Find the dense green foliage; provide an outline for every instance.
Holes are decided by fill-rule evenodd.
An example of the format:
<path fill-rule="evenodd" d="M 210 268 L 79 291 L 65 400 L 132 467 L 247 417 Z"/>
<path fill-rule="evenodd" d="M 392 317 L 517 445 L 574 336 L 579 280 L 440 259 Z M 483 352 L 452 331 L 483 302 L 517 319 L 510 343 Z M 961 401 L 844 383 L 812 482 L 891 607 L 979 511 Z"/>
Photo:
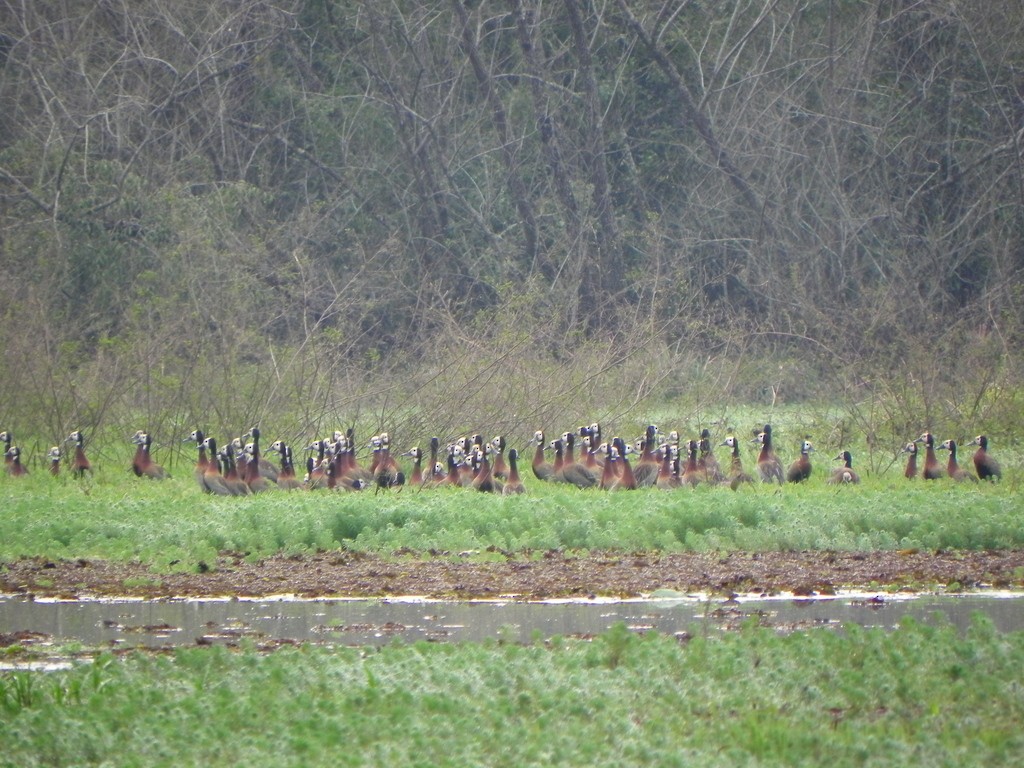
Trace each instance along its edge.
<path fill-rule="evenodd" d="M 964 637 L 951 627 L 933 628 L 909 621 L 893 633 L 849 627 L 841 635 L 823 630 L 782 636 L 753 626 L 736 635 L 693 639 L 684 645 L 669 637 L 632 635 L 621 625 L 589 643 L 555 639 L 548 645 L 395 645 L 378 650 L 303 648 L 265 655 L 214 648 L 177 651 L 172 657 L 135 655 L 118 662 L 105 654 L 90 665 L 52 674 L 6 673 L 0 676 L 0 765 L 188 765 L 209 764 L 288 765 L 531 766 L 767 765 L 1012 766 L 1022 755 L 1024 633 L 998 635 L 987 621 L 978 619 Z"/>
<path fill-rule="evenodd" d="M 731 399 L 797 402 L 822 391 L 850 402 L 886 403 L 887 418 L 1003 422 L 1021 409 L 1006 392 L 1021 377 L 1023 216 L 1018 74 L 1024 66 L 1024 15 L 1017 0 L 850 0 L 663 4 L 647 0 L 472 3 L 359 0 L 31 2 L 0 1 L 0 367 L 0 427 L 50 443 L 74 428 L 164 431 L 208 420 L 232 426 L 273 419 L 300 432 L 373 414 L 390 423 L 458 428 L 465 422 L 526 430 L 543 417 L 604 418 L 684 395 L 693 410 Z"/>

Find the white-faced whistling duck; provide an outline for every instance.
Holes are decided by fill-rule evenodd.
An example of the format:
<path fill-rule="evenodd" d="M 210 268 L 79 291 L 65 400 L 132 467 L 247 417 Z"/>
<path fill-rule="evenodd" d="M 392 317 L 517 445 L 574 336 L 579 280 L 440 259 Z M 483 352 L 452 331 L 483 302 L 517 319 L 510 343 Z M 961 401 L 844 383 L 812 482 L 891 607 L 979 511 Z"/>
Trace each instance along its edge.
<path fill-rule="evenodd" d="M 245 457 L 245 466 L 242 478 L 248 487 L 251 493 L 260 493 L 271 489 L 276 483 L 269 478 L 261 469 L 261 465 L 264 461 L 259 446 L 259 428 L 254 428 L 248 434 L 253 440 L 244 446 L 243 453 Z"/>
<path fill-rule="evenodd" d="M 423 452 L 417 445 L 402 455 L 413 458 L 413 466 L 410 475 L 410 485 L 420 487 L 424 484 L 424 478 L 422 470 Z"/>
<path fill-rule="evenodd" d="M 596 476 L 600 477 L 602 469 L 602 463 L 600 459 L 598 448 L 600 444 L 600 426 L 597 422 L 588 426 L 587 425 L 579 427 L 579 432 L 581 440 L 581 454 L 580 461 Z"/>
<path fill-rule="evenodd" d="M 951 439 L 946 439 L 939 447 L 939 449 L 949 450 L 949 459 L 947 465 L 946 471 L 949 477 L 959 482 L 969 481 L 977 483 L 979 478 L 959 466 L 957 458 L 957 444 L 955 440 Z"/>
<path fill-rule="evenodd" d="M 138 430 L 131 439 L 137 446 L 132 465 L 132 469 L 136 476 L 159 480 L 165 479 L 169 475 L 163 467 L 152 460 L 151 453 L 151 436 L 143 430 Z"/>
<path fill-rule="evenodd" d="M 544 453 L 547 447 L 545 439 L 545 433 L 541 430 L 537 430 L 534 434 L 533 441 L 536 445 L 532 461 L 532 470 L 536 478 L 543 481 L 551 481 L 554 475 L 555 469 L 553 464 L 546 461 Z"/>
<path fill-rule="evenodd" d="M 205 436 L 201 447 L 204 453 L 208 452 L 208 458 L 200 478 L 200 487 L 204 492 L 220 496 L 237 495 L 221 473 L 218 466 L 219 462 L 215 438 Z"/>
<path fill-rule="evenodd" d="M 661 457 L 659 472 L 655 484 L 656 489 L 669 490 L 679 487 L 680 481 L 678 475 L 675 471 L 674 462 L 674 453 L 677 449 L 676 446 L 666 443 L 659 448 L 659 452 Z"/>
<path fill-rule="evenodd" d="M 614 455 L 617 451 L 613 443 L 602 443 L 596 449 L 604 454 L 604 459 L 600 477 L 599 490 L 610 490 L 617 480 Z"/>
<path fill-rule="evenodd" d="M 346 449 L 342 455 L 342 470 L 341 474 L 355 489 L 369 487 L 375 480 L 374 476 L 367 467 L 361 466 L 356 459 L 357 444 L 355 436 L 354 428 L 350 427 L 345 431 L 345 445 Z"/>
<path fill-rule="evenodd" d="M 752 483 L 753 479 L 749 474 L 744 471 L 739 447 L 741 442 L 733 435 L 728 435 L 721 445 L 730 449 L 730 459 L 729 476 L 724 482 L 729 484 L 734 491 L 743 483 Z"/>
<path fill-rule="evenodd" d="M 499 479 L 494 477 L 493 471 L 493 467 L 488 456 L 492 449 L 486 445 L 481 445 L 476 447 L 474 452 L 477 457 L 478 465 L 477 471 L 472 481 L 472 487 L 481 492 L 498 493 L 503 493 L 503 482 Z"/>
<path fill-rule="evenodd" d="M 636 490 L 639 486 L 635 473 L 628 458 L 629 449 L 624 439 L 620 437 L 614 437 L 612 443 L 614 449 L 611 454 L 617 466 L 615 471 L 616 480 L 608 490 Z"/>
<path fill-rule="evenodd" d="M 207 454 L 207 449 L 205 443 L 205 436 L 202 430 L 197 429 L 192 431 L 182 442 L 190 442 L 197 446 L 198 451 L 198 455 L 194 471 L 195 478 L 200 487 L 204 487 L 204 478 L 209 460 Z"/>
<path fill-rule="evenodd" d="M 461 487 L 465 484 L 462 469 L 462 465 L 464 461 L 464 452 L 461 446 L 457 444 L 449 444 L 447 452 L 447 467 L 446 484 L 452 487 Z"/>
<path fill-rule="evenodd" d="M 340 465 L 330 457 L 330 451 L 328 451 L 328 456 L 322 461 L 323 473 L 325 480 L 325 488 L 330 491 L 340 491 L 345 492 L 360 491 L 369 486 L 366 481 L 359 477 L 339 475 Z"/>
<path fill-rule="evenodd" d="M 562 464 L 555 474 L 555 480 L 571 484 L 581 489 L 595 487 L 599 481 L 599 476 L 583 464 L 576 461 L 574 452 L 575 434 L 572 432 L 568 432 L 563 435 L 564 447 L 564 452 Z M 556 448 L 556 464 L 557 462 L 558 448 Z"/>
<path fill-rule="evenodd" d="M 375 492 L 403 486 L 405 481 L 405 474 L 399 467 L 396 460 L 390 455 L 390 438 L 387 432 L 382 432 L 379 436 L 375 436 L 371 443 L 378 454 L 375 460 L 376 469 L 374 473 L 374 480 L 376 485 Z"/>
<path fill-rule="evenodd" d="M 855 484 L 860 482 L 860 477 L 852 468 L 852 457 L 850 451 L 844 450 L 837 455 L 834 460 L 843 462 L 843 465 L 834 469 L 826 481 L 829 484 L 837 485 L 850 484 Z"/>
<path fill-rule="evenodd" d="M 8 454 L 12 444 L 13 440 L 12 434 L 8 431 L 0 431 L 0 442 L 3 446 L 5 468 L 10 474 L 10 466 L 12 461 Z"/>
<path fill-rule="evenodd" d="M 60 446 L 56 445 L 51 447 L 47 455 L 49 460 L 49 471 L 51 475 L 59 477 L 62 454 Z"/>
<path fill-rule="evenodd" d="M 699 441 L 692 439 L 686 442 L 687 457 L 685 465 L 680 474 L 680 481 L 681 485 L 689 487 L 695 487 L 701 483 L 705 478 L 705 474 L 701 470 L 698 463 Z M 681 455 L 679 460 L 682 461 Z"/>
<path fill-rule="evenodd" d="M 998 461 L 988 453 L 988 438 L 984 435 L 979 435 L 967 445 L 976 445 L 978 448 L 973 455 L 972 460 L 979 479 L 984 480 L 995 481 L 1001 479 L 1001 468 Z"/>
<path fill-rule="evenodd" d="M 65 442 L 73 442 L 75 445 L 75 450 L 71 462 L 71 471 L 73 476 L 77 478 L 82 478 L 86 472 L 92 472 L 91 464 L 86 456 L 84 449 L 84 434 L 79 430 L 75 430 L 66 438 Z"/>
<path fill-rule="evenodd" d="M 508 451 L 508 473 L 502 489 L 502 495 L 513 495 L 525 493 L 525 487 L 521 479 L 518 468 L 518 453 L 517 449 L 513 448 Z"/>
<path fill-rule="evenodd" d="M 439 460 L 440 440 L 437 436 L 433 436 L 430 441 L 429 465 L 430 473 L 425 479 L 426 483 L 431 486 L 436 486 L 442 484 L 447 479 L 447 474 L 444 467 Z"/>
<path fill-rule="evenodd" d="M 277 440 L 270 447 L 270 451 L 279 454 L 279 466 L 277 482 L 278 487 L 287 490 L 295 490 L 303 487 L 303 483 L 298 479 L 294 468 L 292 448 L 282 440 Z"/>
<path fill-rule="evenodd" d="M 322 439 L 318 439 L 309 445 L 305 450 L 315 453 L 315 456 L 311 455 L 307 463 L 307 472 L 306 485 L 308 489 L 315 490 L 326 486 L 325 460 L 327 449 L 326 441 Z"/>
<path fill-rule="evenodd" d="M 491 467 L 494 477 L 503 480 L 508 476 L 508 469 L 505 455 L 506 445 L 506 438 L 502 435 L 497 435 L 492 440 L 490 445 L 493 449 L 493 453 L 494 457 L 491 463 Z"/>
<path fill-rule="evenodd" d="M 905 444 L 901 452 L 907 453 L 908 457 L 904 475 L 908 480 L 912 480 L 916 478 L 918 473 L 917 466 L 917 458 L 918 450 L 916 442 L 911 441 Z"/>
<path fill-rule="evenodd" d="M 702 429 L 699 444 L 699 448 L 700 452 L 698 460 L 698 467 L 702 469 L 709 483 L 718 484 L 725 480 L 725 476 L 716 458 L 713 453 L 713 449 L 710 431 L 706 428 Z"/>
<path fill-rule="evenodd" d="M 770 482 L 777 481 L 780 485 L 784 482 L 785 478 L 781 461 L 776 455 L 774 451 L 772 435 L 772 428 L 770 424 L 765 424 L 762 432 L 752 441 L 760 443 L 761 447 L 757 462 L 757 468 L 759 476 L 762 482 Z"/>
<path fill-rule="evenodd" d="M 11 445 L 5 452 L 5 459 L 8 459 L 7 470 L 8 474 L 15 477 L 19 476 L 28 475 L 28 470 L 21 462 L 21 449 L 16 445 Z"/>
<path fill-rule="evenodd" d="M 655 483 L 661 467 L 655 452 L 657 445 L 657 435 L 658 429 L 656 425 L 647 425 L 640 457 L 633 473 L 638 487 L 652 487 Z"/>
<path fill-rule="evenodd" d="M 233 495 L 249 495 L 251 492 L 249 487 L 239 473 L 236 461 L 236 452 L 233 445 L 229 444 L 220 450 L 218 454 L 222 469 L 222 472 L 225 482 Z"/>
<path fill-rule="evenodd" d="M 253 447 L 253 454 L 247 458 L 255 457 L 259 474 L 271 483 L 276 484 L 279 472 L 278 467 L 276 466 L 262 454 L 260 447 L 260 440 L 261 434 L 258 426 L 254 426 L 243 438 L 247 437 L 251 437 L 251 443 Z M 247 468 L 247 473 L 251 471 Z"/>
<path fill-rule="evenodd" d="M 935 439 L 931 432 L 924 432 L 914 443 L 924 442 L 926 448 L 926 452 L 922 476 L 925 480 L 933 480 L 942 478 L 946 476 L 945 470 L 940 466 L 935 453 Z"/>
<path fill-rule="evenodd" d="M 811 474 L 812 466 L 808 454 L 814 450 L 812 443 L 808 439 L 804 439 L 801 443 L 799 457 L 789 466 L 786 476 L 787 481 L 792 483 L 801 482 L 809 478 Z"/>

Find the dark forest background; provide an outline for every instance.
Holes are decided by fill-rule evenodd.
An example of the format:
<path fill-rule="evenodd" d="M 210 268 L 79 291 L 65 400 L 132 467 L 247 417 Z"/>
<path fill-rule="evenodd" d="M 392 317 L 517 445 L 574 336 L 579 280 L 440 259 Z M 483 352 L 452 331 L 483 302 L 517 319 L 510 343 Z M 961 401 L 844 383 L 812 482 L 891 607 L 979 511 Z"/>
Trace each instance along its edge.
<path fill-rule="evenodd" d="M 849 428 L 890 441 L 930 425 L 1007 431 L 1019 426 L 1024 252 L 1024 8 L 1018 0 L 547 0 L 441 1 L 263 0 L 0 0 L 0 262 L 2 371 L 0 425 L 50 444 L 72 428 L 152 431 L 168 440 L 184 426 L 239 430 L 260 421 L 292 439 L 352 422 L 401 430 L 412 439 L 447 430 L 563 428 L 595 418 L 642 422 L 663 409 L 710 421 L 732 403 L 835 402 L 851 409 Z"/>

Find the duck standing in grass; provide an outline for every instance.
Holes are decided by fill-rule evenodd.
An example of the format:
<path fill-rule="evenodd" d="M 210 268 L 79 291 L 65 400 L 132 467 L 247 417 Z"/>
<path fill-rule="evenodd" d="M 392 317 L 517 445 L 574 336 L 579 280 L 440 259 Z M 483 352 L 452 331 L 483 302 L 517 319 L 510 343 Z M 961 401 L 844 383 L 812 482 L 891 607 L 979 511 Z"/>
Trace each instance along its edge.
<path fill-rule="evenodd" d="M 504 495 L 513 495 L 525 493 L 525 487 L 520 477 L 518 466 L 518 451 L 513 448 L 508 452 L 508 472 L 506 480 L 500 492 Z"/>
<path fill-rule="evenodd" d="M 936 480 L 944 477 L 946 473 L 939 464 L 935 452 L 935 439 L 932 433 L 925 431 L 914 443 L 924 443 L 926 450 L 924 465 L 922 472 L 922 477 L 927 480 Z"/>
<path fill-rule="evenodd" d="M 917 458 L 918 450 L 916 442 L 912 441 L 905 444 L 901 451 L 908 454 L 907 464 L 905 468 L 904 475 L 908 480 L 914 480 L 917 476 L 918 472 L 917 465 Z"/>
<path fill-rule="evenodd" d="M 955 440 L 951 439 L 946 439 L 939 447 L 940 450 L 949 450 L 949 457 L 946 470 L 948 475 L 957 482 L 978 482 L 978 478 L 971 473 L 959 466 L 957 458 L 957 444 Z"/>
<path fill-rule="evenodd" d="M 988 453 L 988 439 L 986 435 L 982 434 L 973 439 L 968 445 L 979 447 L 971 458 L 979 479 L 983 480 L 996 481 L 1001 479 L 1002 473 L 1000 465 L 998 461 Z"/>
<path fill-rule="evenodd" d="M 785 480 L 782 464 L 780 460 L 774 452 L 772 433 L 772 428 L 770 424 L 765 424 L 763 429 L 752 442 L 760 443 L 761 449 L 757 461 L 757 470 L 762 482 L 769 482 L 777 481 L 781 485 Z"/>
<path fill-rule="evenodd" d="M 800 450 L 800 455 L 790 466 L 787 472 L 786 477 L 787 481 L 792 483 L 801 482 L 809 478 L 812 470 L 812 466 L 808 454 L 814 450 L 813 445 L 810 440 L 805 438 L 801 443 Z"/>
<path fill-rule="evenodd" d="M 163 466 L 154 462 L 151 456 L 151 449 L 152 437 L 146 432 L 140 429 L 130 440 L 137 446 L 132 465 L 132 470 L 136 476 L 145 477 L 156 480 L 163 480 L 169 476 Z"/>

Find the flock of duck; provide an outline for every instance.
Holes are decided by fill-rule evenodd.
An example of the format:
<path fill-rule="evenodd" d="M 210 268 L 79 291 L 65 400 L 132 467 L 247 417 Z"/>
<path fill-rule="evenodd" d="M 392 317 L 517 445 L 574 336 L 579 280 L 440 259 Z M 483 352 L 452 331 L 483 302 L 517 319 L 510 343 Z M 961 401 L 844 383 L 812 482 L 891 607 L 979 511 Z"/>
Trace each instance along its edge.
<path fill-rule="evenodd" d="M 438 437 L 430 438 L 428 454 L 416 446 L 401 455 L 412 462 L 409 477 L 391 453 L 391 439 L 386 431 L 372 437 L 368 444 L 372 454 L 367 466 L 356 461 L 357 445 L 352 429 L 307 444 L 303 478 L 296 474 L 292 447 L 279 439 L 268 447 L 276 463 L 262 453 L 258 426 L 243 435 L 220 447 L 214 438 L 197 429 L 182 441 L 194 444 L 198 453 L 193 475 L 203 492 L 218 495 L 247 495 L 275 488 L 288 489 L 358 491 L 372 487 L 378 491 L 409 485 L 421 488 L 449 485 L 508 495 L 526 492 L 519 470 L 519 452 L 514 448 L 507 450 L 503 435 L 486 442 L 483 436 L 463 437 L 443 447 Z M 808 438 L 801 441 L 799 457 L 786 468 L 775 452 L 771 425 L 767 423 L 751 442 L 758 446 L 755 474 L 745 472 L 741 455 L 741 440 L 730 434 L 718 446 L 728 449 L 729 457 L 724 466 L 717 461 L 709 429 L 703 429 L 699 438 L 682 440 L 675 430 L 662 437 L 656 425 L 648 425 L 643 436 L 630 443 L 618 436 L 604 441 L 599 423 L 593 423 L 548 441 L 544 431 L 538 429 L 530 443 L 533 449 L 532 472 L 537 480 L 605 490 L 630 490 L 646 487 L 669 489 L 709 484 L 737 488 L 744 483 L 802 482 L 811 477 L 813 444 Z M 947 477 L 957 481 L 999 480 L 1002 474 L 999 462 L 988 453 L 988 438 L 981 434 L 968 444 L 977 447 L 971 459 L 975 473 L 959 465 L 956 440 L 946 440 L 939 444 L 929 431 L 902 448 L 908 456 L 904 477 L 934 480 Z M 64 440 L 75 448 L 68 458 L 58 445 L 48 452 L 49 472 L 58 475 L 63 462 L 76 478 L 92 471 L 81 430 L 75 430 Z M 130 438 L 136 448 L 131 468 L 136 476 L 159 480 L 169 475 L 151 456 L 152 437 L 141 429 Z M 850 452 L 844 449 L 833 459 L 841 464 L 830 472 L 825 482 L 836 485 L 860 483 Z M 28 474 L 9 431 L 0 432 L 7 474 L 14 476 Z M 936 449 L 950 452 L 945 467 L 937 458 Z M 918 468 L 919 444 L 926 449 L 922 467 Z"/>

